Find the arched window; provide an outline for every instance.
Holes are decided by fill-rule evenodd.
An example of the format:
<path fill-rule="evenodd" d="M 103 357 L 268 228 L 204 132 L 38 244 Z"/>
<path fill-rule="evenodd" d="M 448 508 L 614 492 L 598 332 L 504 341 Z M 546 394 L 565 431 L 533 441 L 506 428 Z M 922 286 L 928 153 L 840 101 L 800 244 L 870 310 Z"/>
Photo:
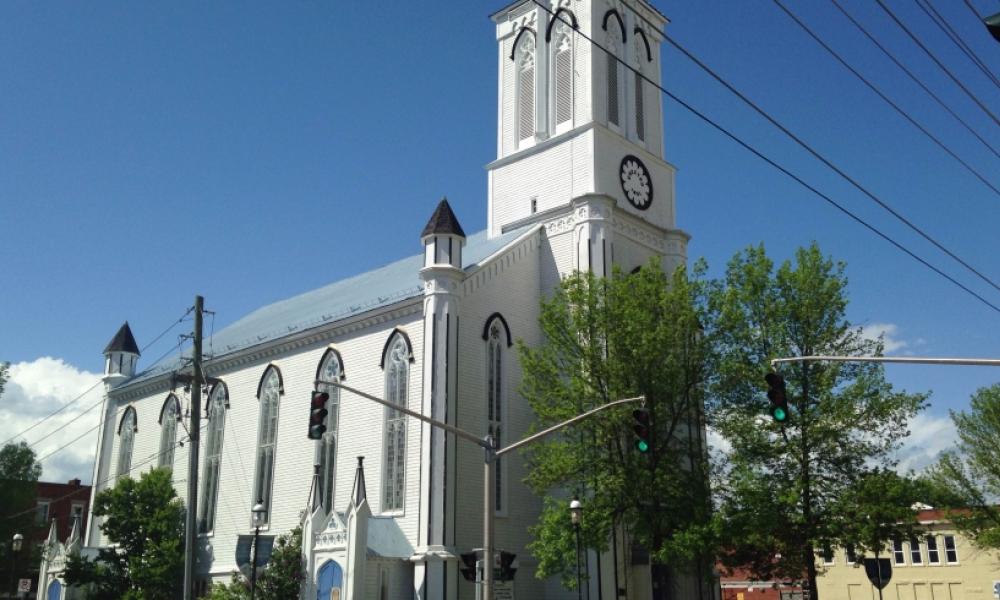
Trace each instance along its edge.
<path fill-rule="evenodd" d="M 510 344 L 510 333 L 502 316 L 497 313 L 490 317 L 485 330 L 487 367 L 486 372 L 487 391 L 486 395 L 487 407 L 487 431 L 493 438 L 496 446 L 502 446 L 506 406 L 505 351 Z M 505 479 L 502 459 L 495 458 L 494 505 L 496 512 L 506 512 L 504 487 Z"/>
<path fill-rule="evenodd" d="M 116 471 L 116 477 L 128 476 L 131 469 L 131 463 L 135 434 L 137 430 L 137 418 L 135 409 L 131 406 L 126 409 L 119 426 L 119 442 L 118 459 Z"/>
<path fill-rule="evenodd" d="M 621 27 L 617 13 L 609 13 L 605 16 L 606 42 L 607 86 L 607 119 L 610 126 L 621 127 L 621 101 L 622 89 L 621 85 L 622 73 L 622 66 L 616 57 L 623 56 L 624 31 Z"/>
<path fill-rule="evenodd" d="M 260 411 L 256 460 L 256 472 L 254 486 L 254 495 L 250 503 L 262 503 L 265 509 L 264 522 L 269 524 L 271 513 L 271 497 L 272 493 L 276 442 L 279 398 L 282 392 L 280 371 L 272 365 L 266 370 L 258 387 L 258 396 Z"/>
<path fill-rule="evenodd" d="M 405 415 L 397 410 L 386 408 L 384 429 L 385 455 L 382 486 L 383 492 L 382 511 L 400 511 L 404 508 L 405 464 L 406 441 L 405 430 Z M 397 331 L 390 339 L 383 362 L 385 377 L 385 399 L 396 405 L 406 406 L 408 397 L 408 378 L 411 353 L 406 337 Z"/>
<path fill-rule="evenodd" d="M 177 424 L 181 417 L 181 412 L 178 398 L 171 393 L 167 398 L 161 410 L 160 418 L 161 434 L 158 457 L 158 467 L 172 468 L 174 459 L 174 451 L 176 447 L 176 436 Z"/>
<path fill-rule="evenodd" d="M 338 382 L 344 378 L 343 365 L 339 353 L 332 349 L 328 349 L 320 363 L 317 378 L 317 390 L 329 393 L 329 399 L 327 405 L 326 430 L 320 443 L 320 492 L 323 505 L 328 514 L 333 508 L 333 503 L 336 467 L 336 453 L 338 442 L 338 428 L 340 393 L 340 388 L 322 382 Z"/>
<path fill-rule="evenodd" d="M 198 520 L 199 533 L 207 533 L 213 531 L 217 506 L 225 425 L 226 410 L 228 406 L 228 391 L 224 383 L 217 383 L 210 393 L 206 411 L 208 423 L 205 445 L 205 453 Z"/>
<path fill-rule="evenodd" d="M 515 42 L 514 56 L 516 77 L 515 82 L 516 113 L 515 122 L 517 127 L 516 134 L 518 146 L 534 141 L 535 129 L 535 100 L 536 96 L 535 83 L 535 36 L 533 32 L 526 29 L 521 32 Z"/>
<path fill-rule="evenodd" d="M 643 59 L 646 55 L 646 47 L 644 43 L 644 38 L 640 32 L 634 36 L 633 42 L 634 46 L 633 59 L 633 65 L 636 70 L 633 76 L 634 80 L 634 96 L 635 128 L 636 136 L 639 141 L 645 141 L 644 96 L 644 82 L 643 77 L 639 74 L 643 74 Z"/>
<path fill-rule="evenodd" d="M 551 54 L 550 63 L 550 83 L 551 113 L 556 132 L 571 126 L 573 117 L 573 49 L 572 27 L 562 19 L 569 20 L 569 15 L 564 11 L 553 24 L 549 46 Z"/>

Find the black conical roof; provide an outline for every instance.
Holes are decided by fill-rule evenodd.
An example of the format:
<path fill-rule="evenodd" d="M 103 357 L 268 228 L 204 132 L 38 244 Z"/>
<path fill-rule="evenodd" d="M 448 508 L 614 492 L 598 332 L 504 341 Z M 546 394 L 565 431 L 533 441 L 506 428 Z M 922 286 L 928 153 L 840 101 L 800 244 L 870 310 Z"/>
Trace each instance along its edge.
<path fill-rule="evenodd" d="M 464 232 L 449 204 L 446 198 L 441 200 L 423 231 L 421 237 L 438 234 L 448 234 L 466 237 Z"/>
<path fill-rule="evenodd" d="M 121 327 L 104 350 L 104 354 L 117 351 L 132 353 L 138 355 L 140 354 L 137 344 L 127 321 Z"/>
<path fill-rule="evenodd" d="M 363 466 L 363 455 L 358 457 L 358 465 L 356 469 L 356 474 L 353 493 L 352 494 L 352 500 L 355 507 L 360 506 L 361 503 L 366 500 L 366 490 Z"/>

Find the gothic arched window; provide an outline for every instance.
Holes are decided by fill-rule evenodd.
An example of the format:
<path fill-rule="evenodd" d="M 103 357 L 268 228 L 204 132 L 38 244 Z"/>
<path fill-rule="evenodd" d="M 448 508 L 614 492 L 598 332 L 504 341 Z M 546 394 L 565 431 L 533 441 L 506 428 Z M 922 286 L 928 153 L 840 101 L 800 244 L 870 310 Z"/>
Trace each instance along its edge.
<path fill-rule="evenodd" d="M 562 10 L 553 25 L 549 47 L 550 51 L 550 83 L 551 113 L 555 131 L 571 126 L 573 118 L 573 48 L 572 27 L 565 22 L 572 16 Z"/>
<path fill-rule="evenodd" d="M 606 47 L 608 51 L 605 56 L 607 68 L 606 78 L 607 88 L 607 119 L 610 126 L 621 127 L 621 115 L 623 88 L 621 84 L 623 77 L 622 66 L 618 59 L 624 55 L 624 30 L 622 22 L 616 11 L 609 11 L 604 18 L 604 28 L 606 32 Z"/>
<path fill-rule="evenodd" d="M 131 469 L 131 463 L 135 434 L 137 430 L 137 417 L 135 409 L 131 406 L 126 409 L 120 422 L 118 431 L 119 437 L 118 462 L 117 460 L 116 477 L 128 476 Z"/>
<path fill-rule="evenodd" d="M 384 414 L 384 435 L 385 455 L 382 486 L 382 511 L 399 511 L 404 509 L 406 430 L 405 414 L 391 408 L 386 408 Z M 407 339 L 402 333 L 396 331 L 390 339 L 383 361 L 383 366 L 385 377 L 385 399 L 393 404 L 406 407 L 408 396 L 408 378 L 411 353 Z"/>
<path fill-rule="evenodd" d="M 515 92 L 516 104 L 515 108 L 516 138 L 518 147 L 527 142 L 533 142 L 535 133 L 535 108 L 536 104 L 535 73 L 535 36 L 532 31 L 525 29 L 517 37 L 513 55 L 515 63 Z"/>
<path fill-rule="evenodd" d="M 219 382 L 214 386 L 209 396 L 206 412 L 208 422 L 205 446 L 205 453 L 201 491 L 201 496 L 199 503 L 198 528 L 201 533 L 211 532 L 214 528 L 215 517 L 218 497 L 226 412 L 228 405 L 228 391 L 224 383 Z"/>
<path fill-rule="evenodd" d="M 493 438 L 496 447 L 501 447 L 503 442 L 506 405 L 505 358 L 505 350 L 510 344 L 510 334 L 505 321 L 498 312 L 488 319 L 484 335 L 486 342 L 486 373 L 487 431 Z M 503 459 L 495 458 L 494 505 L 496 512 L 502 512 L 506 510 L 504 482 L 505 482 Z"/>
<path fill-rule="evenodd" d="M 320 496 L 327 514 L 333 509 L 333 503 L 336 467 L 336 454 L 338 442 L 338 429 L 340 394 L 340 388 L 323 382 L 338 382 L 344 378 L 343 365 L 339 353 L 332 349 L 328 349 L 322 358 L 317 376 L 317 390 L 329 393 L 329 399 L 327 405 L 326 430 L 320 443 Z"/>
<path fill-rule="evenodd" d="M 170 394 L 167 398 L 161 410 L 160 418 L 161 434 L 157 467 L 164 468 L 162 467 L 172 468 L 174 459 L 174 451 L 177 445 L 176 440 L 177 423 L 181 418 L 181 413 L 179 400 L 174 394 Z"/>
<path fill-rule="evenodd" d="M 644 57 L 646 56 L 646 47 L 644 37 L 640 30 L 636 32 L 633 41 L 634 46 L 633 59 L 633 65 L 636 71 L 633 76 L 634 80 L 634 96 L 635 128 L 636 137 L 640 141 L 644 141 L 645 137 L 644 91 L 643 70 Z"/>
<path fill-rule="evenodd" d="M 264 522 L 270 523 L 276 441 L 279 399 L 282 391 L 280 371 L 273 365 L 268 367 L 259 385 L 258 394 L 260 409 L 254 490 L 254 495 L 251 501 L 252 505 L 260 502 L 265 507 Z"/>

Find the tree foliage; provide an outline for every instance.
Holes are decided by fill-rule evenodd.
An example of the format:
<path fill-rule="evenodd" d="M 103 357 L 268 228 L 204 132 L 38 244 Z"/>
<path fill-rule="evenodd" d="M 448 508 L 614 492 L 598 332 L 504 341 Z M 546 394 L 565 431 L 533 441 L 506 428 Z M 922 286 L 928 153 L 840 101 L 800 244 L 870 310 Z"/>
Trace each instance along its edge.
<path fill-rule="evenodd" d="M 564 279 L 551 298 L 542 302 L 540 324 L 545 340 L 537 349 L 518 344 L 523 374 L 522 393 L 536 413 L 535 429 L 541 429 L 611 401 L 642 395 L 650 412 L 652 450 L 645 455 L 633 450 L 632 405 L 604 412 L 530 447 L 528 483 L 540 494 L 576 494 L 585 507 L 580 532 L 584 547 L 606 549 L 617 525 L 625 528 L 635 543 L 649 551 L 652 563 L 688 570 L 693 565 L 705 566 L 710 536 L 710 507 L 702 415 L 705 345 L 700 332 L 700 319 L 705 309 L 704 285 L 698 277 L 689 279 L 683 269 L 668 278 L 655 261 L 629 276 L 617 271 L 608 279 L 581 272 Z M 559 575 L 571 588 L 576 585 L 575 538 L 569 525 L 568 498 L 547 498 L 533 534 L 532 552 L 539 561 L 537 576 Z"/>
<path fill-rule="evenodd" d="M 761 246 L 748 248 L 729 262 L 724 279 L 711 291 L 711 336 L 715 355 L 712 390 L 716 403 L 713 425 L 731 446 L 719 488 L 722 528 L 727 534 L 726 564 L 750 568 L 757 576 L 800 580 L 805 575 L 816 599 L 816 552 L 822 548 L 852 545 L 861 550 L 872 547 L 871 532 L 855 526 L 860 515 L 895 514 L 899 501 L 869 492 L 871 487 L 896 485 L 886 476 L 894 452 L 908 433 L 907 423 L 925 404 L 925 395 L 898 392 L 886 381 L 882 367 L 872 363 L 800 362 L 778 367 L 786 382 L 791 416 L 783 426 L 766 417 L 768 406 L 764 378 L 773 357 L 824 355 L 858 356 L 882 354 L 882 341 L 866 339 L 847 319 L 847 284 L 843 264 L 831 261 L 814 245 L 797 250 L 794 264 L 788 260 L 776 269 Z"/>
<path fill-rule="evenodd" d="M 952 412 L 952 417 L 959 434 L 958 450 L 945 453 L 930 471 L 929 477 L 942 488 L 954 491 L 957 497 L 945 504 L 955 510 L 949 511 L 949 517 L 962 533 L 971 539 L 981 548 L 991 550 L 1000 550 L 1000 510 L 997 505 L 1000 492 L 1000 383 L 977 390 L 971 399 L 969 412 Z"/>
<path fill-rule="evenodd" d="M 263 600 L 285 600 L 291 598 L 298 598 L 304 579 L 304 566 L 301 552 L 302 542 L 302 527 L 297 527 L 287 534 L 278 537 L 267 567 L 258 572 L 256 598 Z M 213 584 L 206 600 L 247 600 L 250 596 L 250 583 L 242 574 L 234 572 L 228 584 Z"/>
<path fill-rule="evenodd" d="M 98 600 L 125 598 L 136 600 L 166 600 L 181 597 L 183 579 L 184 507 L 173 488 L 170 469 L 156 469 L 142 474 L 138 481 L 127 477 L 120 479 L 114 487 L 100 492 L 95 498 L 93 515 L 103 519 L 99 527 L 112 545 L 101 549 L 95 562 L 79 556 L 70 557 L 65 574 L 66 584 L 88 586 L 91 598 Z"/>
<path fill-rule="evenodd" d="M 33 556 L 37 552 L 32 542 L 38 529 L 47 525 L 36 521 L 37 481 L 42 472 L 42 466 L 37 462 L 35 452 L 25 441 L 15 443 L 7 443 L 0 451 L 0 555 L 6 564 L 17 564 L 19 569 L 33 563 Z M 23 536 L 25 544 L 15 561 L 10 555 L 11 549 L 10 541 L 18 532 Z M 0 365 L 0 388 L 2 388 L 4 373 L 4 365 Z"/>

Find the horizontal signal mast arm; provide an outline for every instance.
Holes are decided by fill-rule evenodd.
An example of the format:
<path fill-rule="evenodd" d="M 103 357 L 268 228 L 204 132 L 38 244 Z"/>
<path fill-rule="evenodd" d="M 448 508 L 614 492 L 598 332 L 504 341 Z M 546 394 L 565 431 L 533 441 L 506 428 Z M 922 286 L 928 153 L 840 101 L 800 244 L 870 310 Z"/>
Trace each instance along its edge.
<path fill-rule="evenodd" d="M 1000 359 L 962 358 L 903 357 L 850 356 L 828 356 L 818 355 L 814 356 L 788 357 L 772 359 L 770 362 L 772 367 L 781 363 L 808 362 L 817 361 L 840 362 L 862 362 L 916 364 L 952 365 L 979 366 L 1000 366 Z"/>

